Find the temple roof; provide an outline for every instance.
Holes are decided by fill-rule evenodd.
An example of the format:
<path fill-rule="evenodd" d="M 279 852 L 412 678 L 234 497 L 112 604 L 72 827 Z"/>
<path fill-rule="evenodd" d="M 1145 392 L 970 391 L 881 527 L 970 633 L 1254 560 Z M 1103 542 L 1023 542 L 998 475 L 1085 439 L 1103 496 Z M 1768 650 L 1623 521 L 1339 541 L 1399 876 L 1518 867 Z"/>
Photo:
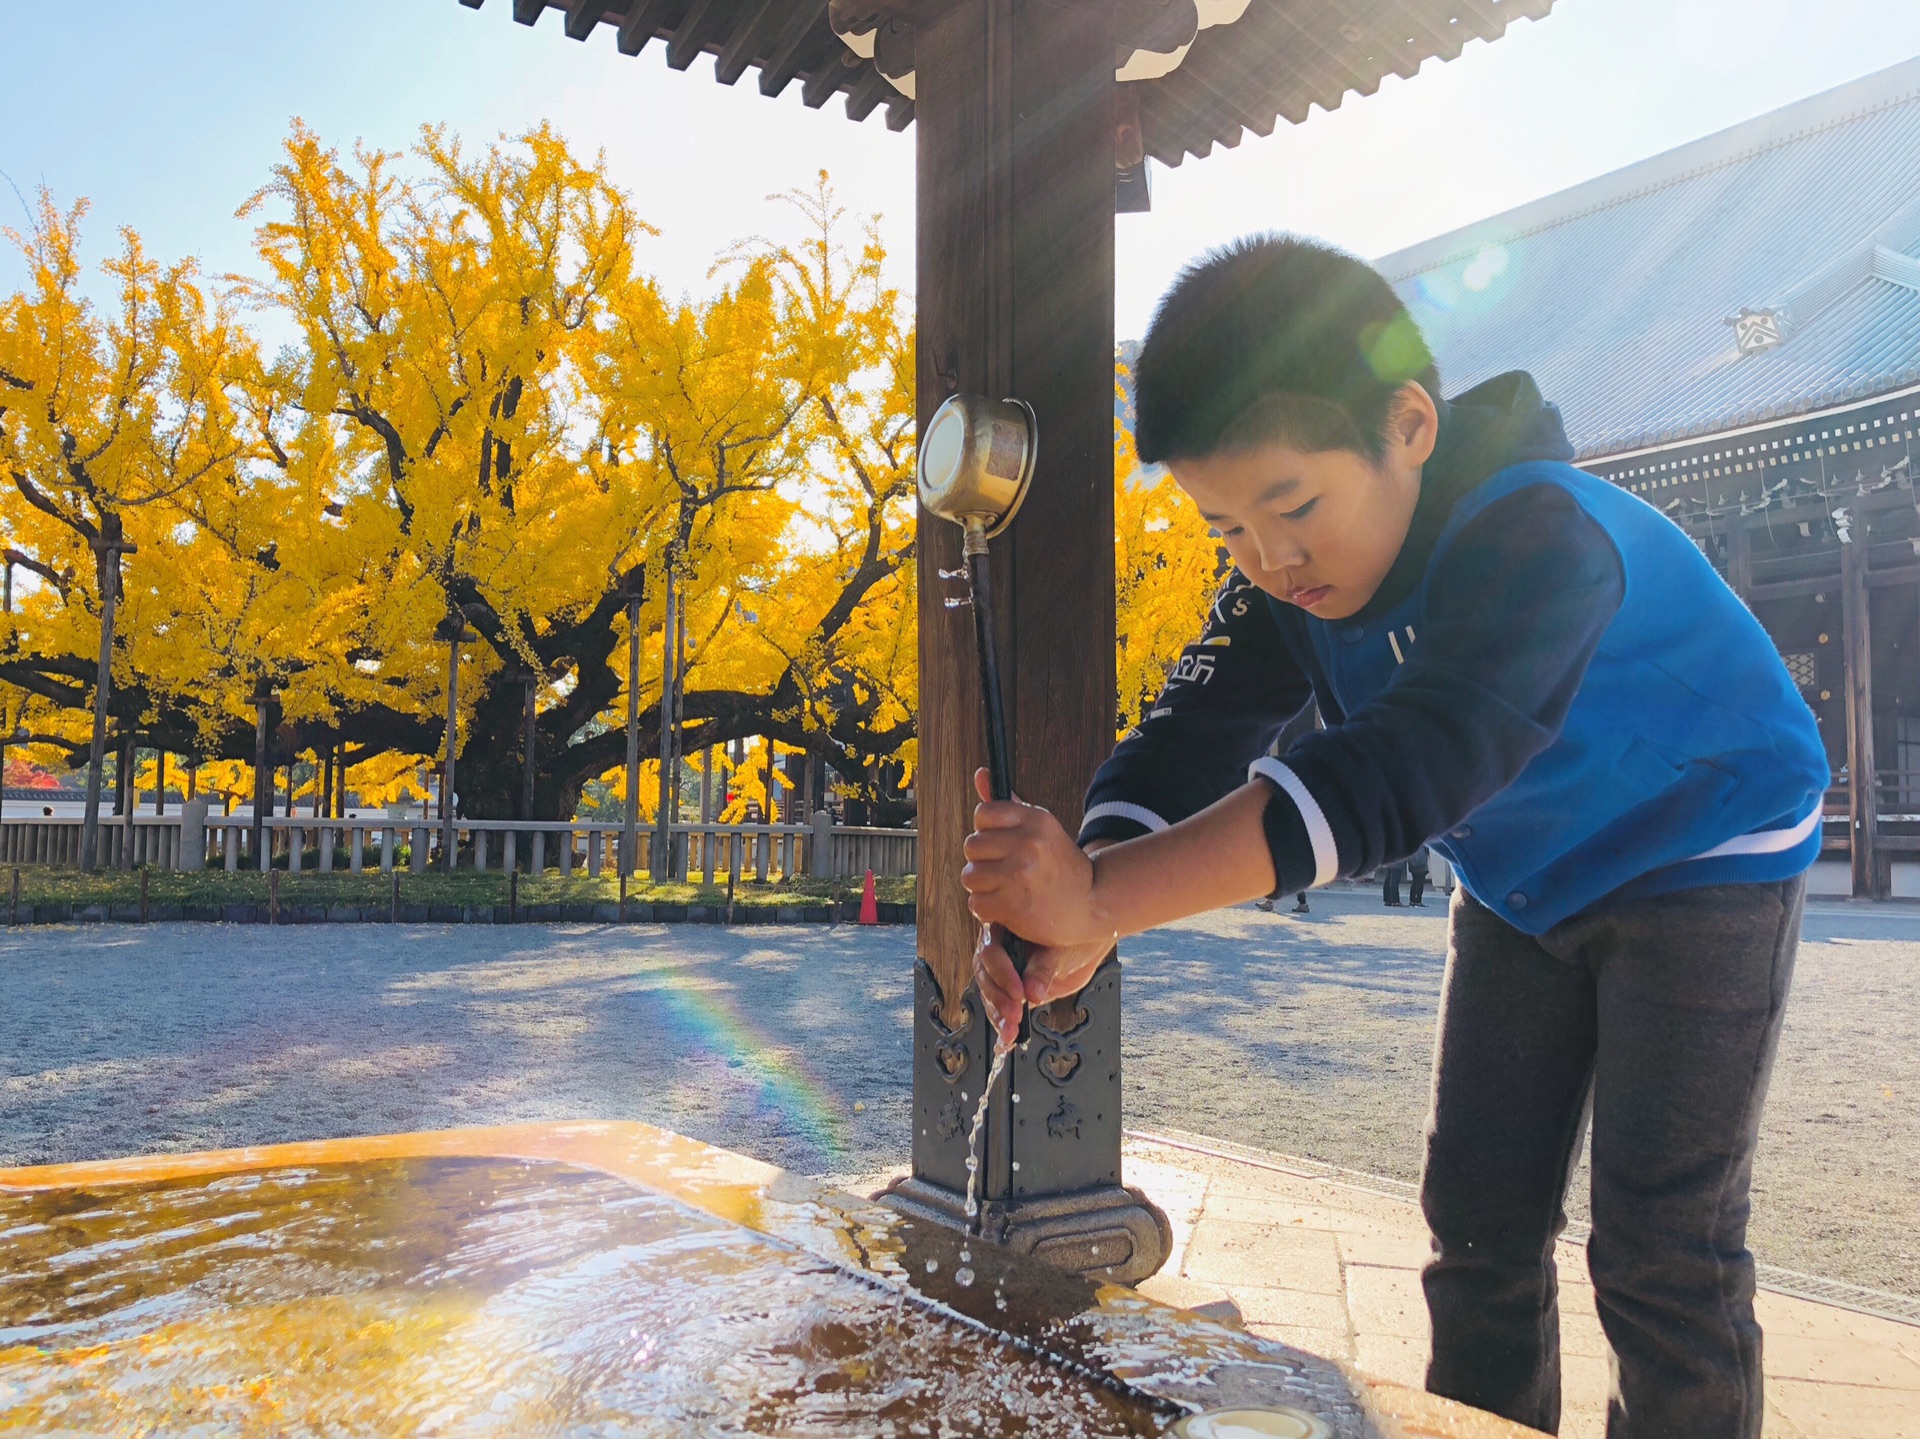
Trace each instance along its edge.
<path fill-rule="evenodd" d="M 1252 0 L 1238 19 L 1199 30 L 1175 68 L 1159 78 L 1124 82 L 1138 92 L 1146 152 L 1168 166 L 1210 152 L 1214 144 L 1236 146 L 1245 131 L 1267 136 L 1279 119 L 1302 123 L 1313 104 L 1334 110 L 1348 93 L 1372 94 L 1387 73 L 1411 78 L 1427 58 L 1452 59 L 1470 39 L 1497 39 L 1511 19 L 1544 17 L 1553 0 Z M 716 79 L 731 86 L 749 69 L 758 71 L 760 91 L 772 97 L 798 81 L 805 104 L 816 108 L 841 93 L 849 116 L 860 121 L 884 107 L 889 128 L 901 130 L 913 119 L 912 101 L 879 72 L 873 59 L 856 55 L 828 23 L 828 0 L 512 0 L 513 16 L 523 24 L 537 24 L 548 10 L 558 11 L 569 35 L 585 41 L 602 25 L 614 31 L 621 51 L 638 55 L 651 41 L 665 42 L 668 65 L 685 70 L 702 54 L 714 55 Z M 902 13 L 937 8 L 942 0 L 887 0 L 879 8 Z M 477 9 L 484 0 L 460 0 Z"/>
<path fill-rule="evenodd" d="M 1596 458 L 1801 415 L 1920 384 L 1920 59 L 1915 59 L 1378 260 L 1429 338 L 1449 393 L 1507 369 L 1526 368 L 1560 407 L 1581 458 Z"/>

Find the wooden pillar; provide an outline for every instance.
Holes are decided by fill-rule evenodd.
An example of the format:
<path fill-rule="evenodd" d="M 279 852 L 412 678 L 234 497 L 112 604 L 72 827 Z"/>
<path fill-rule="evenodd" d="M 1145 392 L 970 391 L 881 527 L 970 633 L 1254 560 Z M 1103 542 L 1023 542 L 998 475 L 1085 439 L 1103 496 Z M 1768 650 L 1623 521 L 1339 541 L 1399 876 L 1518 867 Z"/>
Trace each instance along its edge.
<path fill-rule="evenodd" d="M 1843 646 L 1848 747 L 1851 883 L 1854 898 L 1885 898 L 1880 880 L 1877 846 L 1877 792 L 1873 724 L 1870 605 L 1866 537 L 1863 524 L 1857 537 L 1841 545 L 1842 574 Z"/>
<path fill-rule="evenodd" d="M 118 867 L 127 872 L 135 868 L 133 819 L 138 813 L 137 764 L 137 747 L 135 734 L 130 730 L 124 736 L 120 765 L 120 782 L 116 810 L 122 817 L 123 823 L 118 854 Z"/>
<path fill-rule="evenodd" d="M 992 544 L 1009 728 L 1017 793 L 1077 827 L 1085 784 L 1112 746 L 1114 722 L 1113 438 L 1114 84 L 1111 25 L 1102 11 L 1035 0 L 960 0 L 916 39 L 918 411 L 923 426 L 943 399 L 958 391 L 1026 400 L 1038 416 L 1039 456 L 1033 488 L 1011 530 Z M 957 587 L 937 573 L 962 567 L 960 529 L 922 512 L 919 527 L 921 761 L 917 790 L 921 849 L 917 950 L 942 986 L 950 1018 L 968 982 L 975 931 L 958 878 L 984 747 L 970 614 L 941 604 Z"/>
<path fill-rule="evenodd" d="M 272 781 L 269 746 L 270 740 L 270 715 L 275 695 L 263 681 L 255 690 L 256 726 L 254 765 L 254 789 L 251 832 L 252 856 L 256 868 L 262 871 L 268 870 L 266 835 L 263 822 L 271 813 L 274 788 Z"/>
<path fill-rule="evenodd" d="M 1038 419 L 1038 461 L 1031 490 L 1010 530 L 991 544 L 998 636 L 1015 790 L 1077 830 L 1085 786 L 1112 746 L 1115 719 L 1113 517 L 1115 62 L 1110 8 L 1045 0 L 953 0 L 915 33 L 917 169 L 917 399 L 920 425 L 954 392 L 1027 401 Z M 919 519 L 920 673 L 919 866 L 911 1176 L 892 1187 L 888 1202 L 925 1218 L 963 1224 L 968 1130 L 993 1054 L 978 996 L 968 994 L 976 932 L 958 879 L 985 746 L 971 613 L 943 602 L 966 588 L 939 573 L 962 568 L 961 529 L 922 511 Z M 997 1241 L 1097 1277 L 1137 1283 L 1164 1262 L 1171 1236 L 1164 1215 L 1120 1184 L 1120 966 L 1109 962 L 1078 997 L 1039 1013 L 988 1108 L 981 1164 L 984 1232 Z"/>
<path fill-rule="evenodd" d="M 1752 565 L 1752 533 L 1736 519 L 1728 533 L 1728 560 L 1727 579 L 1730 586 L 1739 597 L 1750 606 L 1749 596 L 1753 586 Z"/>

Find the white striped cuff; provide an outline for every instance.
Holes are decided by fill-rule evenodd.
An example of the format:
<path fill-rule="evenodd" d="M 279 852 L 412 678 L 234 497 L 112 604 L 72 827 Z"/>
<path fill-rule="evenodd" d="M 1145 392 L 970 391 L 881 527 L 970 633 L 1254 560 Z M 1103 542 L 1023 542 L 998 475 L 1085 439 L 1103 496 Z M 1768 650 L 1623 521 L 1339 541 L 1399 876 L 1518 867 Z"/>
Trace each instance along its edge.
<path fill-rule="evenodd" d="M 1797 824 L 1789 828 L 1756 832 L 1737 836 L 1698 855 L 1693 859 L 1704 859 L 1736 855 L 1750 855 L 1782 852 L 1803 843 L 1819 826 L 1823 818 L 1821 802 L 1816 800 L 1810 813 Z"/>
<path fill-rule="evenodd" d="M 1095 805 L 1084 814 L 1081 829 L 1083 833 L 1088 825 L 1102 818 L 1121 818 L 1141 824 L 1150 832 L 1167 829 L 1169 825 L 1167 821 L 1154 812 L 1140 805 L 1122 801 L 1113 801 Z"/>
<path fill-rule="evenodd" d="M 1263 756 L 1249 764 L 1248 779 L 1265 778 L 1285 793 L 1295 804 L 1311 841 L 1315 862 L 1314 887 L 1324 886 L 1338 877 L 1339 865 L 1336 842 L 1322 810 L 1303 781 L 1291 769 L 1276 758 Z"/>

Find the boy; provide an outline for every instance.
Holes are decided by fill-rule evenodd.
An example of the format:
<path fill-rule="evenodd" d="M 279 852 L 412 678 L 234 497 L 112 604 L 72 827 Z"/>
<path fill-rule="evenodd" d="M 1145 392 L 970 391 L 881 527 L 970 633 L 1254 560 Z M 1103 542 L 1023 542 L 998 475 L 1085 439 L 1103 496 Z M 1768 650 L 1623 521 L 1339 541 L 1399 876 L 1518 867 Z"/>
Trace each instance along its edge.
<path fill-rule="evenodd" d="M 964 875 L 973 911 L 1037 945 L 1022 977 L 997 943 L 981 952 L 977 979 L 1005 1044 L 1023 1008 L 1081 988 L 1118 938 L 1189 914 L 1378 870 L 1430 842 L 1458 872 L 1421 1188 L 1435 1252 L 1423 1276 L 1434 1337 L 1428 1388 L 1551 1432 L 1560 1419 L 1554 1236 L 1589 1114 L 1593 1133 L 1591 1274 L 1617 1374 L 1609 1436 L 1752 1437 L 1762 1428 L 1760 1332 L 1752 1314 L 1753 1260 L 1744 1243 L 1752 1153 L 1798 937 L 1805 870 L 1816 855 L 1828 763 L 1814 722 L 1766 634 L 1683 533 L 1639 499 L 1575 470 L 1557 411 L 1517 372 L 1444 402 L 1425 342 L 1387 283 L 1357 259 L 1299 239 L 1263 237 L 1212 254 L 1184 273 L 1160 305 L 1136 366 L 1139 454 L 1167 466 L 1216 530 L 1233 562 L 1184 671 L 1093 778 L 1077 844 L 1047 812 L 1012 802 L 979 806 Z M 1315 699 L 1326 725 L 1269 754 L 1285 722 Z"/>

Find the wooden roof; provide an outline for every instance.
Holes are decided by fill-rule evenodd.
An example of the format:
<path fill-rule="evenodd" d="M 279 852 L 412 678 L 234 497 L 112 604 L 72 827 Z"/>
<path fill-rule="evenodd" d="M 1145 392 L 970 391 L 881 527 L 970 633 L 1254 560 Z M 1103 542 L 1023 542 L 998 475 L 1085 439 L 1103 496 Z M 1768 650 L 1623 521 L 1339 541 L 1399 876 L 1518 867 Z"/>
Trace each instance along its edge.
<path fill-rule="evenodd" d="M 1411 78 L 1427 58 L 1453 59 L 1471 38 L 1493 40 L 1516 18 L 1541 18 L 1553 0 L 1253 0 L 1240 20 L 1200 31 L 1180 68 L 1157 80 L 1125 82 L 1138 92 L 1146 152 L 1168 166 L 1209 153 L 1215 143 L 1235 147 L 1245 131 L 1267 136 L 1279 119 L 1302 123 L 1313 104 L 1334 110 L 1349 92 L 1371 95 L 1387 73 Z M 514 19 L 532 26 L 549 10 L 560 11 L 567 35 L 586 41 L 601 24 L 613 29 L 621 52 L 636 55 L 654 40 L 665 43 L 668 66 L 684 71 L 701 54 L 715 55 L 715 77 L 729 86 L 754 69 L 763 95 L 775 96 L 797 81 L 805 104 L 816 109 L 836 94 L 844 95 L 847 114 L 858 122 L 883 107 L 888 128 L 899 131 L 912 121 L 913 107 L 868 60 L 854 55 L 829 27 L 826 0 L 512 0 Z M 460 0 L 467 8 L 479 8 L 485 0 Z"/>

